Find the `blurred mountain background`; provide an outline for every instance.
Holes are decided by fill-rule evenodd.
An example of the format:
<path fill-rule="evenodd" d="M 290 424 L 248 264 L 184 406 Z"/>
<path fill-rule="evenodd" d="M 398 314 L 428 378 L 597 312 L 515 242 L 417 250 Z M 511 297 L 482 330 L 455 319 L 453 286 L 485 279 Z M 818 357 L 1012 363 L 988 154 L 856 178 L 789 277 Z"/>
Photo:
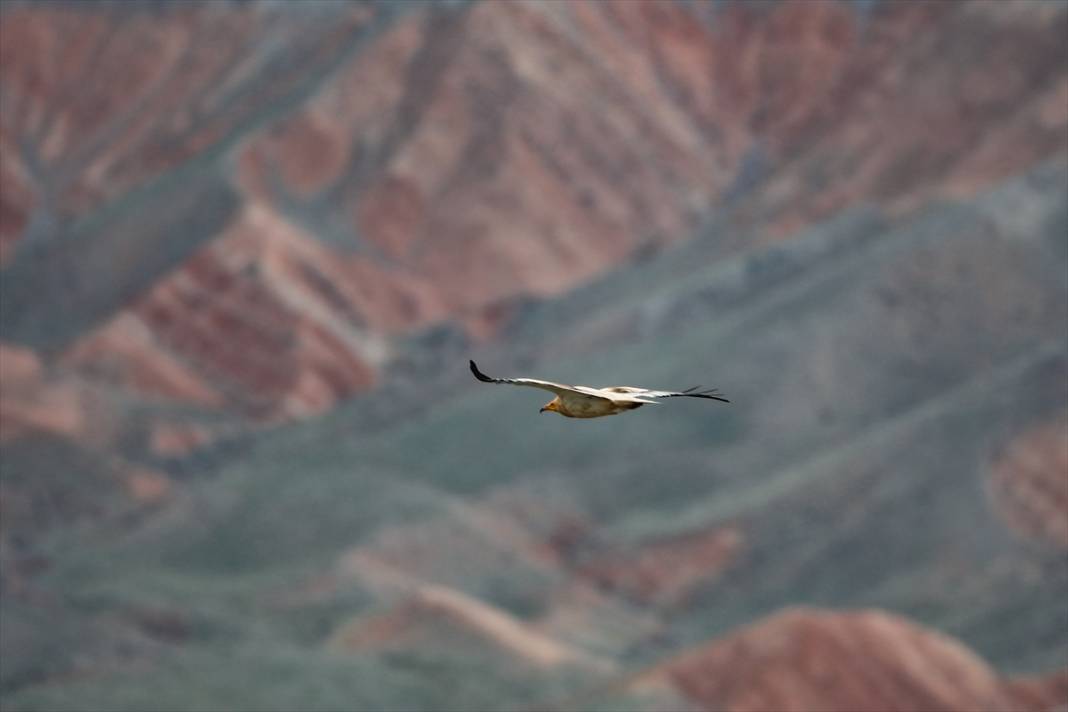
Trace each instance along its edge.
<path fill-rule="evenodd" d="M 1009 710 L 1068 711 L 1068 2 L 376 2 L 2 2 L 0 14 L 0 697 L 4 710 Z M 488 372 L 596 385 L 719 386 L 732 405 L 688 401 L 590 422 L 537 414 L 546 394 L 479 385 L 466 369 L 472 357 Z"/>

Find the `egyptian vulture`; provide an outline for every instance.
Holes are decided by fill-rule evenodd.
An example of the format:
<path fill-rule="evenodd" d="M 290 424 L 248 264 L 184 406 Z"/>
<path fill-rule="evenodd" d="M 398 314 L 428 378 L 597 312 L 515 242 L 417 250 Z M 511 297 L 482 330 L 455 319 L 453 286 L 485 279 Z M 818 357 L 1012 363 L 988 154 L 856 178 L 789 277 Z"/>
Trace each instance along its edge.
<path fill-rule="evenodd" d="M 658 403 L 660 399 L 676 397 L 691 397 L 709 399 L 729 403 L 716 389 L 700 390 L 696 387 L 681 391 L 659 391 L 627 386 L 619 386 L 600 388 L 567 385 L 541 380 L 525 378 L 513 379 L 492 378 L 481 372 L 472 359 L 470 368 L 475 377 L 482 382 L 532 387 L 552 392 L 556 395 L 551 401 L 541 408 L 539 412 L 552 411 L 567 417 L 580 418 L 592 418 L 612 415 L 639 408 L 644 404 Z"/>

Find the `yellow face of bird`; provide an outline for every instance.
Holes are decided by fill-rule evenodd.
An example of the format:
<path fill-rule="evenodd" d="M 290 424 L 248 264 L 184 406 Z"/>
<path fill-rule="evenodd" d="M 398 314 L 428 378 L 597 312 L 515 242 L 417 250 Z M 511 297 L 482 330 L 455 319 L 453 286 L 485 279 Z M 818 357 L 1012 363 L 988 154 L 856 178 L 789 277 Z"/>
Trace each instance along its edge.
<path fill-rule="evenodd" d="M 541 408 L 539 412 L 552 411 L 558 411 L 559 401 L 558 397 L 554 399 Z"/>

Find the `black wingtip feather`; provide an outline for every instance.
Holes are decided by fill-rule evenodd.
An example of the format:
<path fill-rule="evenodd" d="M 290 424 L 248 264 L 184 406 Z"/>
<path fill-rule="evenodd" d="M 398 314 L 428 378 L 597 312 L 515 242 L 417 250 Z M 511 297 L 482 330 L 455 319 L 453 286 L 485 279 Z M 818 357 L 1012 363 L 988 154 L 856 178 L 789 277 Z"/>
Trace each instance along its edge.
<path fill-rule="evenodd" d="M 473 360 L 469 360 L 470 369 L 474 376 L 479 380 L 483 382 L 489 382 L 491 383 L 495 381 L 483 373 L 479 370 L 477 366 Z"/>
<path fill-rule="evenodd" d="M 716 400 L 726 403 L 732 402 L 721 395 L 719 395 L 717 390 L 714 389 L 699 393 L 685 393 L 685 397 L 692 397 Z"/>

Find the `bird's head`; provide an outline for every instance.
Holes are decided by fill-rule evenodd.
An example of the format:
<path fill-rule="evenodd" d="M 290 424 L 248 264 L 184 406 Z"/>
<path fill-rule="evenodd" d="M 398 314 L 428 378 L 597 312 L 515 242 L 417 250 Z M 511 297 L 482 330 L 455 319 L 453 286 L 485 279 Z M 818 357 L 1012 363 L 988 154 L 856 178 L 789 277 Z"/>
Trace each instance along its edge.
<path fill-rule="evenodd" d="M 554 399 L 541 408 L 539 412 L 540 413 L 548 411 L 558 411 L 559 402 L 557 398 Z"/>

